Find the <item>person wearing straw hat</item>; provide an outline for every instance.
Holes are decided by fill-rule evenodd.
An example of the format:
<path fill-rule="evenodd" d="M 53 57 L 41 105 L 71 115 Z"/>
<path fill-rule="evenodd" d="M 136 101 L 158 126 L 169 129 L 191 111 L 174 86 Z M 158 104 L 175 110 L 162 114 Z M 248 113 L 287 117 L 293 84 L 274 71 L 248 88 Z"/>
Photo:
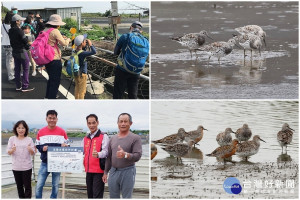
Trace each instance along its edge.
<path fill-rule="evenodd" d="M 54 14 L 50 16 L 49 20 L 46 24 L 46 27 L 44 31 L 48 31 L 50 29 L 54 29 L 50 32 L 48 42 L 54 49 L 55 54 L 54 56 L 54 60 L 49 63 L 45 65 L 49 78 L 47 84 L 46 94 L 45 98 L 48 99 L 56 99 L 60 82 L 61 75 L 62 69 L 61 56 L 61 52 L 58 46 L 59 43 L 62 46 L 67 46 L 71 39 L 61 35 L 60 31 L 58 30 L 60 26 L 62 26 L 66 24 L 66 23 L 62 21 L 61 17 L 57 14 Z"/>
<path fill-rule="evenodd" d="M 8 33 L 12 50 L 12 52 L 14 60 L 14 65 L 15 65 L 14 69 L 15 75 L 16 91 L 28 92 L 34 90 L 34 88 L 29 87 L 29 59 L 27 51 L 30 47 L 28 44 L 28 40 L 24 33 L 20 28 L 21 22 L 25 20 L 26 19 L 17 14 L 16 14 L 12 16 L 11 24 L 11 28 Z M 23 76 L 21 81 L 21 79 L 21 67 L 23 70 Z"/>

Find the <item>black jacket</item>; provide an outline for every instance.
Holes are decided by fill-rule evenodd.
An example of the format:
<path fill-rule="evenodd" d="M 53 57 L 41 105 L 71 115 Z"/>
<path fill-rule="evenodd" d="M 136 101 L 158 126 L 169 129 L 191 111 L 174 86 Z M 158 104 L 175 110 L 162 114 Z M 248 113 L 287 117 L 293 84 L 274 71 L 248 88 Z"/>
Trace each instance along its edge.
<path fill-rule="evenodd" d="M 12 52 L 14 57 L 15 57 L 19 59 L 25 59 L 24 54 L 25 50 L 29 50 L 30 45 L 28 44 L 28 40 L 24 33 L 21 29 L 17 27 L 12 27 L 14 28 L 9 29 L 9 33 L 8 34 L 10 39 L 10 43 L 13 50 Z"/>

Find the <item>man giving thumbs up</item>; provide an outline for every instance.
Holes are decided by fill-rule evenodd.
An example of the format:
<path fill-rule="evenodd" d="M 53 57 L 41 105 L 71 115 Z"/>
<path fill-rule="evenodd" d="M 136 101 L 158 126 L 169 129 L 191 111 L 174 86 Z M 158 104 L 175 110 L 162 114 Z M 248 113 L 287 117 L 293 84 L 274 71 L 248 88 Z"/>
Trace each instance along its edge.
<path fill-rule="evenodd" d="M 98 118 L 95 114 L 91 114 L 86 117 L 87 123 L 88 129 L 89 127 L 90 133 L 82 140 L 82 145 L 84 149 L 84 165 L 86 173 L 86 178 L 87 190 L 88 198 L 103 198 L 104 188 L 105 183 L 101 180 L 104 172 L 105 163 L 105 159 L 107 155 L 109 139 L 107 135 L 98 128 L 99 123 Z"/>
<path fill-rule="evenodd" d="M 120 194 L 122 194 L 122 198 L 132 198 L 132 194 L 134 186 L 136 173 L 135 162 L 139 161 L 141 157 L 142 153 L 142 144 L 140 136 L 130 132 L 130 127 L 132 124 L 132 118 L 130 114 L 126 113 L 119 114 L 118 121 L 117 120 L 119 130 L 118 134 L 112 137 L 109 143 L 108 152 L 108 156 L 107 156 L 104 174 L 102 179 L 104 183 L 108 182 L 109 190 L 110 194 L 110 198 L 120 198 Z M 107 176 L 109 172 L 109 177 Z"/>

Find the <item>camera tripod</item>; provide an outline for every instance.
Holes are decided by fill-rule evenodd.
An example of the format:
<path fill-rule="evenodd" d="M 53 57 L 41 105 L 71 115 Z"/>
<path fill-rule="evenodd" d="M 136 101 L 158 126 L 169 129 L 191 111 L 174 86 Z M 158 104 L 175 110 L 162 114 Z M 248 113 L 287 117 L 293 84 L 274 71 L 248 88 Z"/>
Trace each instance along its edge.
<path fill-rule="evenodd" d="M 87 75 L 91 86 L 92 88 L 94 97 L 96 98 L 96 96 L 92 82 L 88 72 L 87 70 Z M 70 82 L 70 84 L 68 88 L 67 94 L 66 95 L 66 99 L 68 94 L 74 79 L 73 77 Z"/>

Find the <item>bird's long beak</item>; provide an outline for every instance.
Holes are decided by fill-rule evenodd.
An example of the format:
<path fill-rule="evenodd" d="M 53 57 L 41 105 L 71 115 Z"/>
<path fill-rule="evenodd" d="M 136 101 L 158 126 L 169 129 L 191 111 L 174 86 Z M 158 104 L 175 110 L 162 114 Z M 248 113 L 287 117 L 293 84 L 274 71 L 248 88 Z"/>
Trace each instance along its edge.
<path fill-rule="evenodd" d="M 267 45 L 266 44 L 265 38 L 263 40 L 266 48 Z"/>
<path fill-rule="evenodd" d="M 203 128 L 203 130 L 209 131 L 207 129 Z"/>
<path fill-rule="evenodd" d="M 232 131 L 232 133 L 236 134 L 236 132 Z"/>
<path fill-rule="evenodd" d="M 289 127 L 290 130 L 295 131 L 295 130 Z"/>
<path fill-rule="evenodd" d="M 213 38 L 206 34 L 206 35 L 209 39 L 214 40 Z"/>
<path fill-rule="evenodd" d="M 242 49 L 242 47 L 236 44 L 235 45 L 236 47 L 240 49 Z"/>
<path fill-rule="evenodd" d="M 258 139 L 266 143 L 266 141 L 265 141 L 260 138 Z"/>

